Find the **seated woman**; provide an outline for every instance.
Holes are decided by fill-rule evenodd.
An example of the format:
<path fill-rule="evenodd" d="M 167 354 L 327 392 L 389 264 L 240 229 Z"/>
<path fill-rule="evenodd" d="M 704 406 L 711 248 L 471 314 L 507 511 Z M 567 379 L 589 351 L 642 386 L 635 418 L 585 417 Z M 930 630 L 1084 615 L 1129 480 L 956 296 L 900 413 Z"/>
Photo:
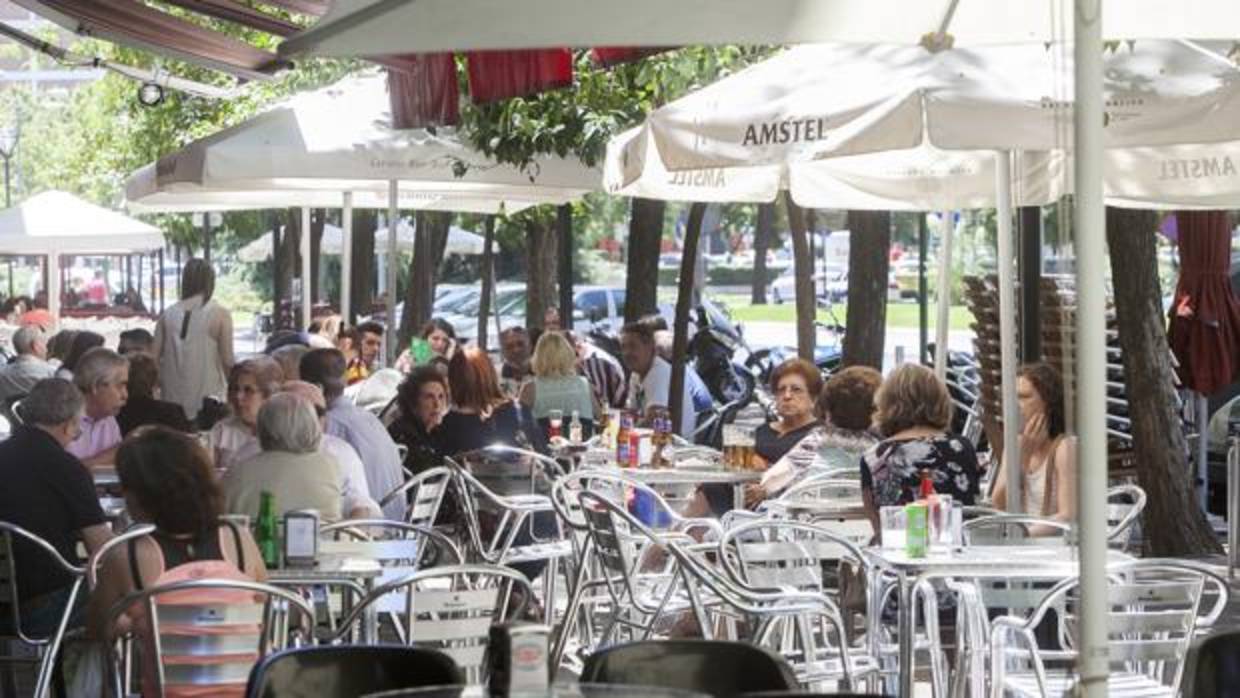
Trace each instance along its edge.
<path fill-rule="evenodd" d="M 539 421 L 548 419 L 552 410 L 559 410 L 563 416 L 563 434 L 567 436 L 567 427 L 572 414 L 576 412 L 583 425 L 589 424 L 587 436 L 591 433 L 595 417 L 601 411 L 588 380 L 577 373 L 577 355 L 574 347 L 561 332 L 546 331 L 539 338 L 532 359 L 533 379 L 526 381 L 520 390 L 519 399 L 522 404 L 531 410 L 534 418 Z"/>
<path fill-rule="evenodd" d="M 1076 439 L 1065 432 L 1064 400 L 1062 378 L 1055 368 L 1045 363 L 1034 363 L 1023 367 L 1018 375 L 1017 392 L 1022 424 L 1020 443 L 1023 503 L 1022 509 L 1025 513 L 1067 523 L 1074 521 L 1076 502 Z M 991 501 L 997 509 L 1006 509 L 1008 501 L 1006 464 L 1000 464 Z M 1045 534 L 1053 531 L 1045 527 L 1034 527 L 1031 532 Z"/>
<path fill-rule="evenodd" d="M 283 379 L 282 369 L 276 361 L 265 356 L 245 360 L 234 364 L 228 375 L 228 399 L 233 415 L 216 424 L 208 434 L 208 445 L 217 469 L 226 471 L 236 463 L 238 454 L 256 442 L 256 427 L 258 414 L 265 401 L 277 391 Z"/>
<path fill-rule="evenodd" d="M 55 375 L 71 382 L 81 360 L 88 351 L 95 348 L 104 346 L 105 338 L 101 335 L 94 332 L 84 330 L 75 332 L 71 337 L 60 367 Z"/>
<path fill-rule="evenodd" d="M 441 455 L 452 456 L 480 449 L 495 443 L 503 443 L 540 452 L 546 452 L 546 440 L 527 407 L 505 397 L 500 389 L 495 369 L 486 352 L 472 347 L 457 351 L 450 360 L 448 380 L 453 406 L 443 418 L 439 429 L 443 435 L 440 443 Z"/>
<path fill-rule="evenodd" d="M 905 505 L 917 499 L 923 472 L 928 476 L 937 493 L 952 496 L 953 500 L 971 506 L 978 495 L 978 466 L 975 452 L 968 440 L 945 432 L 951 423 L 952 403 L 946 386 L 929 368 L 907 363 L 895 369 L 882 384 L 876 396 L 876 426 L 883 440 L 861 458 L 861 480 L 864 504 L 876 536 L 881 536 L 878 508 L 885 506 Z"/>
<path fill-rule="evenodd" d="M 822 422 L 765 471 L 761 482 L 746 487 L 746 504 L 751 507 L 785 490 L 802 477 L 810 466 L 823 469 L 856 468 L 860 457 L 879 441 L 869 431 L 875 409 L 874 396 L 882 380 L 878 370 L 864 366 L 852 366 L 835 373 L 825 384 L 817 402 L 816 410 Z"/>
<path fill-rule="evenodd" d="M 138 522 L 154 524 L 155 530 L 150 536 L 136 538 L 111 550 L 103 559 L 99 583 L 90 600 L 90 627 L 94 637 L 104 639 L 136 622 L 141 636 L 142 608 L 132 608 L 117 628 L 107 628 L 108 615 L 113 605 L 128 593 L 177 581 L 200 578 L 265 581 L 268 575 L 259 551 L 248 529 L 220 519 L 223 499 L 206 450 L 192 437 L 161 427 L 147 427 L 129 438 L 118 451 L 117 470 L 129 513 Z M 155 688 L 155 664 L 145 661 L 142 668 L 144 695 L 152 695 Z"/>
<path fill-rule="evenodd" d="M 439 370 L 431 366 L 423 366 L 415 369 L 404 379 L 398 388 L 396 399 L 398 413 L 387 429 L 394 441 L 407 447 L 404 466 L 412 472 L 417 473 L 441 464 L 443 459 L 439 456 L 439 439 L 442 432 L 439 428 L 448 410 L 448 381 Z"/>
<path fill-rule="evenodd" d="M 776 398 L 776 410 L 779 420 L 759 426 L 755 435 L 755 450 L 763 470 L 770 464 L 776 463 L 797 445 L 821 428 L 814 413 L 814 405 L 822 386 L 821 374 L 813 364 L 800 358 L 793 358 L 782 363 L 772 372 L 771 386 Z M 734 507 L 732 486 L 707 485 L 699 488 L 699 495 L 690 506 L 690 516 L 704 516 L 708 510 L 716 515 L 721 515 Z M 755 505 L 770 494 L 760 483 L 746 488 L 746 506 Z"/>
<path fill-rule="evenodd" d="M 393 366 L 402 373 L 407 374 L 419 365 L 423 365 L 435 357 L 450 359 L 457 349 L 455 330 L 451 324 L 442 318 L 433 318 L 421 328 L 418 338 L 425 341 L 430 353 L 429 357 L 415 355 L 414 344 L 402 352 Z"/>
<path fill-rule="evenodd" d="M 145 353 L 137 352 L 127 355 L 129 363 L 128 384 L 128 398 L 116 417 L 122 434 L 126 436 L 139 427 L 150 425 L 161 425 L 183 432 L 191 432 L 193 428 L 180 404 L 161 400 L 157 396 L 159 388 L 159 368 L 157 360 Z"/>
<path fill-rule="evenodd" d="M 262 453 L 231 467 L 221 480 L 227 513 L 248 515 L 252 521 L 257 519 L 262 492 L 274 494 L 276 512 L 280 518 L 287 511 L 308 509 L 317 510 L 323 522 L 333 522 L 342 519 L 343 489 L 337 463 L 319 450 L 322 433 L 321 423 L 310 402 L 295 393 L 279 393 L 267 401 L 258 413 L 257 432 Z"/>

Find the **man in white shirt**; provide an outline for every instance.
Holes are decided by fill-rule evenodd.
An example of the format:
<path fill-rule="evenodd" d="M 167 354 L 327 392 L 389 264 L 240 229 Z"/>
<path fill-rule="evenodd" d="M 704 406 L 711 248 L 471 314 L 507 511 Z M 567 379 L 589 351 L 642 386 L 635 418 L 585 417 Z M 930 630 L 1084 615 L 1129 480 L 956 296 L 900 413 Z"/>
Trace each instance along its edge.
<path fill-rule="evenodd" d="M 671 364 L 657 354 L 654 331 L 648 324 L 636 322 L 626 324 L 621 332 L 621 352 L 623 361 L 631 370 L 628 391 L 629 408 L 637 412 L 641 420 L 647 419 L 652 408 L 670 408 Z M 709 394 L 701 380 L 692 367 L 686 365 L 684 384 L 681 397 L 681 425 L 679 433 L 686 438 L 692 438 L 696 425 L 695 397 Z"/>
<path fill-rule="evenodd" d="M 18 355 L 13 362 L 0 367 L 0 404 L 14 397 L 28 394 L 35 384 L 40 380 L 53 377 L 56 369 L 47 362 L 47 342 L 45 333 L 38 326 L 26 325 L 15 332 L 12 338 L 12 344 Z"/>

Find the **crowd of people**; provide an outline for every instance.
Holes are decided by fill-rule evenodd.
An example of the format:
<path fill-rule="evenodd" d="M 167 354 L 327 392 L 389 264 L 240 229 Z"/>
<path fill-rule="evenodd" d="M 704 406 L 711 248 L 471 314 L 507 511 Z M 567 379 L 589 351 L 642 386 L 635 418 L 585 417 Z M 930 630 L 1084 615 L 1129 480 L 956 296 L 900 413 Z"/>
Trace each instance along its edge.
<path fill-rule="evenodd" d="M 385 327 L 371 321 L 347 328 L 338 318 L 321 318 L 304 331 L 273 336 L 264 354 L 236 360 L 229 312 L 212 300 L 213 276 L 210 266 L 195 260 L 186 265 L 180 301 L 160 317 L 154 333 L 136 329 L 123 333 L 115 350 L 95 333 L 63 331 L 50 337 L 39 324 L 23 325 L 11 339 L 17 357 L 0 369 L 0 402 L 19 425 L 0 446 L 0 518 L 46 539 L 65 559 L 75 559 L 78 539 L 93 553 L 112 535 L 92 478 L 92 469 L 115 467 L 130 517 L 154 524 L 156 533 L 123 547 L 105 562 L 99 590 L 75 621 L 100 623 L 107 606 L 125 592 L 155 584 L 186 566 L 223 567 L 244 578 L 263 579 L 266 572 L 248 529 L 221 520 L 223 514 L 257 517 L 264 492 L 274 496 L 278 512 L 314 508 L 325 522 L 349 518 L 405 519 L 407 501 L 393 494 L 413 474 L 499 442 L 547 454 L 551 414 L 574 415 L 588 432 L 608 410 L 629 409 L 639 420 L 666 412 L 671 402 L 671 365 L 659 350 L 659 321 L 647 319 L 625 325 L 620 332 L 620 360 L 559 327 L 505 329 L 498 362 L 479 348 L 458 343 L 449 324 L 432 320 L 401 354 L 394 400 L 380 412 L 358 406 L 350 393 L 385 375 L 380 355 Z M 937 491 L 969 505 L 979 496 L 979 464 L 971 442 L 949 431 L 953 407 L 945 384 L 925 367 L 904 363 L 884 377 L 870 367 L 850 366 L 825 378 L 812 363 L 793 358 L 772 371 L 775 415 L 755 431 L 755 449 L 763 477 L 743 491 L 750 509 L 785 491 L 812 469 L 850 469 L 859 476 L 877 536 L 878 508 L 912 501 L 927 476 Z M 1074 516 L 1075 447 L 1065 432 L 1061 378 L 1048 366 L 1037 363 L 1020 371 L 1022 469 L 1027 512 L 1067 521 Z M 67 602 L 68 575 L 32 546 L 19 542 L 17 586 L 27 633 L 47 634 Z M 710 394 L 690 367 L 680 401 L 685 436 L 693 435 L 696 414 L 711 406 Z M 730 489 L 702 486 L 689 504 L 688 516 L 719 516 L 735 505 Z M 1003 507 L 1006 495 L 1001 463 L 994 503 Z"/>

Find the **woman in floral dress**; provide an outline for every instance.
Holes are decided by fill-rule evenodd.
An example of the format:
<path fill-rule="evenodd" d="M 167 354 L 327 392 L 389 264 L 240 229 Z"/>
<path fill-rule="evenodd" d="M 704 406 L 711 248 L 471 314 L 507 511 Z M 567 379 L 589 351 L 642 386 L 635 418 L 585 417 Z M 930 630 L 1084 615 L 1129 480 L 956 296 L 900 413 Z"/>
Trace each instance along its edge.
<path fill-rule="evenodd" d="M 928 475 L 937 493 L 967 505 L 973 504 L 979 492 L 979 475 L 976 454 L 968 440 L 947 432 L 952 416 L 952 403 L 945 384 L 928 368 L 913 364 L 902 364 L 887 377 L 877 393 L 875 421 L 883 440 L 861 458 L 861 473 L 864 503 L 876 536 L 882 536 L 878 513 L 880 507 L 907 504 L 917 499 L 923 472 Z"/>

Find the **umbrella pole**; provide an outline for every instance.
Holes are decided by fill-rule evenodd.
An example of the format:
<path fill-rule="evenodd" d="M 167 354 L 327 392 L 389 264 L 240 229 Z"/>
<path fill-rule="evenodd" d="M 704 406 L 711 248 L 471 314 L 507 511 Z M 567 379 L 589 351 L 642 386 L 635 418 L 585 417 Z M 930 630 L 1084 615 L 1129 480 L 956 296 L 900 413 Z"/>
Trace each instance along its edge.
<path fill-rule="evenodd" d="M 1102 698 L 1107 695 L 1109 666 L 1106 521 L 1107 459 L 1106 424 L 1106 361 L 1105 212 L 1102 187 L 1103 110 L 1101 0 L 1075 0 L 1074 25 L 1075 110 L 1074 115 L 1075 151 L 1074 179 L 1076 188 L 1074 226 L 1077 249 L 1076 279 L 1078 299 L 1076 323 L 1078 374 L 1078 411 L 1079 438 L 1077 462 L 1086 466 L 1078 468 L 1078 502 L 1080 581 L 1081 602 L 1078 670 L 1078 695 L 1084 698 Z"/>
<path fill-rule="evenodd" d="M 925 213 L 918 213 L 918 298 L 919 320 L 919 362 L 924 365 L 929 362 L 928 347 L 928 326 L 929 322 L 926 259 L 928 248 L 928 229 Z M 824 265 L 824 280 L 825 278 L 825 263 Z"/>
<path fill-rule="evenodd" d="M 344 192 L 343 197 L 341 224 L 342 232 L 341 271 L 340 310 L 344 325 L 352 326 L 351 311 L 352 263 L 352 244 L 353 192 Z"/>
<path fill-rule="evenodd" d="M 948 331 L 950 322 L 951 272 L 951 265 L 953 226 L 950 219 L 950 211 L 941 211 L 941 242 L 939 250 L 939 273 L 937 293 L 937 309 L 935 333 L 935 372 L 938 377 L 945 380 L 948 365 L 947 358 Z"/>
<path fill-rule="evenodd" d="M 313 272 L 311 254 L 311 211 L 309 207 L 301 207 L 301 225 L 299 242 L 301 261 L 301 329 L 306 329 L 311 322 L 312 306 Z"/>
<path fill-rule="evenodd" d="M 397 326 L 399 320 L 396 316 L 396 298 L 398 247 L 398 180 L 389 180 L 389 199 L 387 229 L 388 237 L 385 300 L 387 312 L 385 351 L 384 355 L 388 366 L 392 366 L 396 360 Z"/>
<path fill-rule="evenodd" d="M 1022 473 L 1018 437 L 1022 426 L 1016 394 L 1016 365 L 1017 361 L 1016 314 L 1014 291 L 1015 252 L 1013 242 L 1013 214 L 1011 196 L 1011 152 L 999 151 L 996 156 L 997 213 L 997 259 L 1000 313 L 1001 407 L 1003 422 L 1002 462 L 1006 467 L 1008 492 L 1007 510 L 1017 514 L 1023 510 Z"/>
<path fill-rule="evenodd" d="M 47 308 L 54 321 L 59 325 L 61 306 L 61 272 L 59 255 L 55 253 L 47 254 L 48 266 L 47 281 L 45 288 L 47 295 Z"/>
<path fill-rule="evenodd" d="M 1194 393 L 1198 436 L 1196 446 L 1196 467 L 1198 482 L 1199 503 L 1204 513 L 1208 513 L 1208 429 L 1209 425 L 1208 404 L 1208 397 L 1200 393 Z"/>

